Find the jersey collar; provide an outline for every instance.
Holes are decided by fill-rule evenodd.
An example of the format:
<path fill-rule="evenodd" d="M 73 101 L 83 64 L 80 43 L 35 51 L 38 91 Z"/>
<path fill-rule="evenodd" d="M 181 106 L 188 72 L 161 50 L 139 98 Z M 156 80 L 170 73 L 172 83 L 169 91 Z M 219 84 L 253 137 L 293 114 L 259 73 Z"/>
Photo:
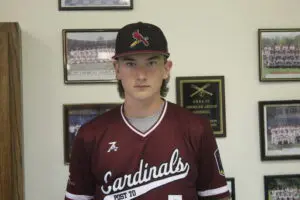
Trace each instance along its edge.
<path fill-rule="evenodd" d="M 153 125 L 153 126 L 149 128 L 146 132 L 142 132 L 137 129 L 131 124 L 127 118 L 124 113 L 124 104 L 121 105 L 120 110 L 122 118 L 126 125 L 134 132 L 140 136 L 145 137 L 151 133 L 161 122 L 165 115 L 167 108 L 168 103 L 165 99 L 164 102 L 164 106 L 160 115 L 158 119 Z"/>

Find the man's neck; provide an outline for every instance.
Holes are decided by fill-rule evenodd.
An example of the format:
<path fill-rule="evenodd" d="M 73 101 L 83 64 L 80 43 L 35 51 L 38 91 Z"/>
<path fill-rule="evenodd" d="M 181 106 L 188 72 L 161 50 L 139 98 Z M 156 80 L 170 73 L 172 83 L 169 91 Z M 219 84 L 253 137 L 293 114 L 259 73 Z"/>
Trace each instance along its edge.
<path fill-rule="evenodd" d="M 137 118 L 151 116 L 160 110 L 161 106 L 163 105 L 164 101 L 164 100 L 160 98 L 156 101 L 150 101 L 152 102 L 142 101 L 144 102 L 137 101 L 139 102 L 131 101 L 126 101 L 125 99 L 124 106 L 124 112 L 127 118 L 128 117 L 135 117 Z"/>

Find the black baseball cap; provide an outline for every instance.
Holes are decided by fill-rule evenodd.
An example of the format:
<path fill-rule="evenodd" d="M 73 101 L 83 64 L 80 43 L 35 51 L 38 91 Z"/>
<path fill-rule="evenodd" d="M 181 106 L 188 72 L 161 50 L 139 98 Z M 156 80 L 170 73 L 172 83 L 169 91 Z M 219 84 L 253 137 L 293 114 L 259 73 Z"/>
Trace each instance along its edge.
<path fill-rule="evenodd" d="M 148 23 L 138 22 L 136 23 L 132 23 L 125 26 L 119 30 L 116 39 L 115 54 L 112 58 L 116 59 L 119 57 L 133 54 L 142 53 L 158 53 L 163 55 L 169 58 L 168 46 L 166 38 L 164 34 L 160 28 L 155 25 Z"/>

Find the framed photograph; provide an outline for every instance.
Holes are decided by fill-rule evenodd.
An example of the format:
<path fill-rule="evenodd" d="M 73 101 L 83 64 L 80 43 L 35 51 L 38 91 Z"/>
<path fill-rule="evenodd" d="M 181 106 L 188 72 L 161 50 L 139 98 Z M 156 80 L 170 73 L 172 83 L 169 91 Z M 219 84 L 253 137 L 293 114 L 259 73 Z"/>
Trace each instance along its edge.
<path fill-rule="evenodd" d="M 120 104 L 114 103 L 110 103 L 108 104 L 67 104 L 63 105 L 64 125 L 64 149 L 65 157 L 64 155 L 65 164 L 69 164 L 70 160 L 70 156 L 72 151 L 72 145 L 78 131 L 82 125 L 88 122 L 98 116 L 102 114 L 119 105 Z"/>
<path fill-rule="evenodd" d="M 191 77 L 176 77 L 176 98 L 177 104 L 195 113 L 206 117 L 210 119 L 211 125 L 213 130 L 216 137 L 226 137 L 226 130 L 225 107 L 225 89 L 224 76 L 193 76 Z"/>
<path fill-rule="evenodd" d="M 230 200 L 235 200 L 235 179 L 233 178 L 226 178 L 227 184 L 229 188 L 230 193 L 231 195 Z"/>
<path fill-rule="evenodd" d="M 114 69 L 112 57 L 114 54 L 115 42 L 117 34 L 118 29 L 65 29 L 62 31 L 63 35 L 63 55 L 64 77 L 64 81 L 66 84 L 91 83 L 113 83 L 117 82 Z"/>
<path fill-rule="evenodd" d="M 300 159 L 300 100 L 284 100 L 280 101 L 259 101 L 259 115 L 260 131 L 261 153 L 261 160 L 279 160 L 296 159 Z"/>
<path fill-rule="evenodd" d="M 59 10 L 62 11 L 67 11 L 86 10 L 129 10 L 133 9 L 133 0 L 59 0 Z"/>
<path fill-rule="evenodd" d="M 270 175 L 264 176 L 265 199 L 266 200 L 282 200 L 280 199 L 289 200 L 300 200 L 300 174 L 293 174 L 289 175 Z"/>
<path fill-rule="evenodd" d="M 271 81 L 300 81 L 300 29 L 258 29 L 259 47 L 259 71 L 260 81 L 264 82 Z"/>

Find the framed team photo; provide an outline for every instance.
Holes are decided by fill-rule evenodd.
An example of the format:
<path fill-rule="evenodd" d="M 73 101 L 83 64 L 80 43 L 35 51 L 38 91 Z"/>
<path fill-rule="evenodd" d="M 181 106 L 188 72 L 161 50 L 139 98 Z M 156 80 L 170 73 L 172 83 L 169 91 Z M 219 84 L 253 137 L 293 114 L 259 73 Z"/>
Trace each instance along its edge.
<path fill-rule="evenodd" d="M 300 100 L 283 100 L 279 101 L 259 101 L 259 115 L 260 131 L 261 153 L 261 160 L 281 160 L 296 159 L 300 159 Z"/>
<path fill-rule="evenodd" d="M 82 125 L 88 122 L 98 116 L 104 113 L 117 106 L 119 104 L 115 103 L 108 103 L 104 104 L 67 104 L 63 105 L 64 125 L 64 158 L 65 164 L 69 164 L 72 147 L 73 142 L 76 136 L 78 131 Z"/>
<path fill-rule="evenodd" d="M 235 200 L 235 179 L 233 178 L 228 178 L 230 177 L 226 178 L 227 184 L 231 195 L 230 200 Z"/>
<path fill-rule="evenodd" d="M 300 174 L 294 174 L 290 175 L 270 175 L 264 176 L 265 199 L 266 200 L 276 200 L 280 199 L 291 200 L 300 200 Z"/>
<path fill-rule="evenodd" d="M 264 82 L 271 81 L 300 81 L 300 29 L 258 29 L 259 51 L 259 71 L 260 81 Z"/>
<path fill-rule="evenodd" d="M 115 83 L 116 79 L 115 74 L 112 57 L 114 54 L 115 42 L 118 29 L 65 29 L 62 31 L 63 37 L 63 55 L 64 77 L 64 82 L 67 84 L 92 83 Z"/>
<path fill-rule="evenodd" d="M 215 136 L 218 137 L 226 137 L 225 98 L 225 80 L 224 76 L 189 76 L 187 77 L 176 77 L 176 100 L 178 105 L 187 109 L 196 114 L 209 118 L 211 123 L 212 128 Z"/>
<path fill-rule="evenodd" d="M 133 0 L 59 0 L 59 10 L 62 11 L 67 11 L 86 10 L 129 10 L 133 9 Z"/>

